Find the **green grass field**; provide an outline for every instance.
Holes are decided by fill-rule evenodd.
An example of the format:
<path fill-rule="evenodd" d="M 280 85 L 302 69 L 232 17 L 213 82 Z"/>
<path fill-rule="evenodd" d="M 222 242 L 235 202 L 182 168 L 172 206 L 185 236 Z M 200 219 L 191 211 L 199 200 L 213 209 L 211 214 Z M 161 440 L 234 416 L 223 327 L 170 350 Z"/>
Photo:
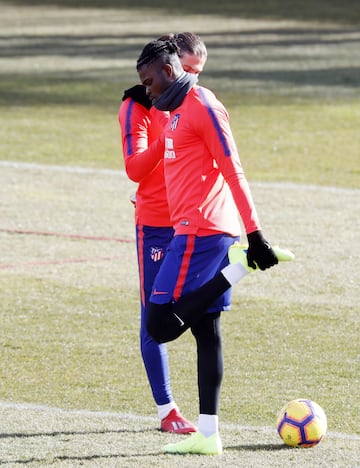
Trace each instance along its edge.
<path fill-rule="evenodd" d="M 0 463 L 9 466 L 107 466 L 253 467 L 357 467 L 360 463 L 359 369 L 359 263 L 360 201 L 359 197 L 360 103 L 360 16 L 358 3 L 318 2 L 307 6 L 293 1 L 291 8 L 280 2 L 221 2 L 195 2 L 165 8 L 161 2 L 83 2 L 74 9 L 71 1 L 0 1 L 0 324 Z M 200 83 L 212 88 L 228 107 L 233 129 L 267 236 L 275 243 L 290 247 L 296 254 L 296 261 L 245 278 L 234 290 L 233 310 L 222 318 L 225 370 L 220 409 L 220 427 L 225 450 L 222 457 L 166 456 L 159 453 L 163 444 L 174 440 L 174 436 L 160 433 L 138 346 L 139 311 L 137 271 L 134 244 L 133 211 L 128 199 L 135 187 L 119 170 L 123 169 L 117 114 L 123 90 L 138 80 L 133 65 L 145 42 L 169 30 L 191 30 L 199 33 L 208 45 L 209 58 Z M 286 401 L 300 397 L 315 399 L 328 415 L 328 436 L 319 446 L 308 450 L 286 449 L 274 429 L 276 414 Z M 183 412 L 196 423 L 198 412 L 194 343 L 189 332 L 169 346 L 173 393 Z"/>

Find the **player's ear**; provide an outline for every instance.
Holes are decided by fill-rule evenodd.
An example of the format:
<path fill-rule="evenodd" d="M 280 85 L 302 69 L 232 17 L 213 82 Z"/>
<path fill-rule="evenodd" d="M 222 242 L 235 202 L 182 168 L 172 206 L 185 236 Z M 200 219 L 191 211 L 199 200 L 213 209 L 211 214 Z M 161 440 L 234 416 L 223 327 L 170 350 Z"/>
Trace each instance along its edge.
<path fill-rule="evenodd" d="M 163 69 L 166 75 L 170 78 L 174 75 L 174 70 L 171 64 L 164 64 Z"/>

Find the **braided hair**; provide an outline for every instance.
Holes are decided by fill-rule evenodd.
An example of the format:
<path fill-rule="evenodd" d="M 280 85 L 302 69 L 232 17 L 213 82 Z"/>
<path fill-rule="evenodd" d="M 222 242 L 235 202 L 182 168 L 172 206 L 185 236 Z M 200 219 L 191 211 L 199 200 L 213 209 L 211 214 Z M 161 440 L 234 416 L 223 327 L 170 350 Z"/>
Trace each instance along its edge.
<path fill-rule="evenodd" d="M 162 36 L 157 39 L 160 40 L 168 40 L 173 39 L 176 43 L 179 49 L 179 57 L 182 57 L 184 53 L 197 56 L 197 57 L 206 59 L 207 55 L 207 50 L 205 44 L 198 35 L 190 32 L 181 32 L 177 33 L 169 33 Z"/>
<path fill-rule="evenodd" d="M 137 61 L 136 69 L 139 71 L 140 68 L 145 65 L 148 65 L 160 58 L 162 59 L 164 63 L 173 55 L 179 56 L 179 50 L 178 46 L 176 42 L 173 38 L 171 38 L 167 40 L 156 40 L 152 41 L 145 46 L 142 52 Z"/>

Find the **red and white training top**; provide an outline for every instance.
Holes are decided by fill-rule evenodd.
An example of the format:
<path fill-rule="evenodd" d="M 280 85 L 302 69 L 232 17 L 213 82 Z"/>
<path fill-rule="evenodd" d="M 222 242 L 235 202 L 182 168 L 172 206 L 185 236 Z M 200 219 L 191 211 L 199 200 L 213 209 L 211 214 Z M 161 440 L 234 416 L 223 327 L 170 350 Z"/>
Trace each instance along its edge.
<path fill-rule="evenodd" d="M 230 126 L 228 113 L 212 92 L 206 88 L 195 86 L 189 92 L 180 106 L 170 113 L 170 118 L 165 130 L 165 146 L 164 161 L 165 177 L 171 221 L 175 229 L 175 234 L 193 234 L 201 236 L 224 232 L 235 236 L 240 234 L 239 212 L 247 234 L 260 229 L 261 227 L 250 191 L 239 157 Z"/>
<path fill-rule="evenodd" d="M 131 98 L 127 98 L 120 106 L 118 117 L 121 130 L 124 161 L 127 174 L 130 179 L 139 184 L 136 194 L 135 224 L 158 227 L 167 227 L 171 226 L 165 186 L 163 157 L 164 151 L 164 140 L 161 136 L 165 124 L 167 120 L 166 114 L 152 109 L 150 111 Z"/>

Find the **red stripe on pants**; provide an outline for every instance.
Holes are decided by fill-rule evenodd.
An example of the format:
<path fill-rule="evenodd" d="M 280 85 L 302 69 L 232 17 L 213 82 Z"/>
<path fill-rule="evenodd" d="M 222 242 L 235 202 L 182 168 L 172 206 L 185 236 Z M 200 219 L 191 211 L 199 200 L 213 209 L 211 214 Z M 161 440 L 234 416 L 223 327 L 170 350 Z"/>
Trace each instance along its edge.
<path fill-rule="evenodd" d="M 189 267 L 192 254 L 194 250 L 195 242 L 195 235 L 189 235 L 187 239 L 186 247 L 184 252 L 182 261 L 177 281 L 174 290 L 174 298 L 176 302 L 180 298 L 185 282 Z"/>
<path fill-rule="evenodd" d="M 144 232 L 143 227 L 142 225 L 138 225 L 138 238 L 137 243 L 138 253 L 139 271 L 140 293 L 142 305 L 145 307 L 145 301 L 144 280 Z"/>

